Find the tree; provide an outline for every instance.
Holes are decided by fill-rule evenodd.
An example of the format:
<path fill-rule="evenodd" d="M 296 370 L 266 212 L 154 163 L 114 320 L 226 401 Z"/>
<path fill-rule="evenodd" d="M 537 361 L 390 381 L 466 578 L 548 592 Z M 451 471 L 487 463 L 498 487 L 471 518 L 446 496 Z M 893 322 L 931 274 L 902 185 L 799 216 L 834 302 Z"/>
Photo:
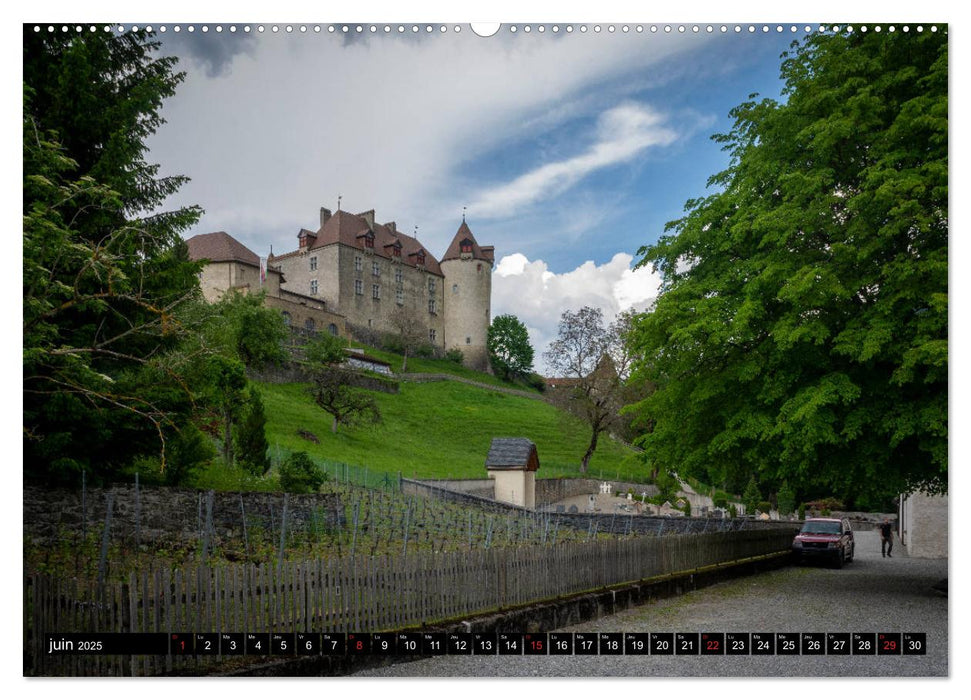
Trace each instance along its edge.
<path fill-rule="evenodd" d="M 787 515 L 795 512 L 796 502 L 795 492 L 792 490 L 787 481 L 784 481 L 778 492 L 777 497 L 777 504 L 780 515 Z"/>
<path fill-rule="evenodd" d="M 515 315 L 505 314 L 494 318 L 488 330 L 487 343 L 491 366 L 498 376 L 508 380 L 518 377 L 526 377 L 532 369 L 534 351 L 525 325 Z"/>
<path fill-rule="evenodd" d="M 243 364 L 237 359 L 215 354 L 208 361 L 208 373 L 210 395 L 209 399 L 217 408 L 223 425 L 222 454 L 225 464 L 231 467 L 234 463 L 234 433 L 233 428 L 241 416 L 242 408 L 246 398 L 247 381 Z"/>
<path fill-rule="evenodd" d="M 218 320 L 224 327 L 222 331 L 225 335 L 225 351 L 236 355 L 249 369 L 262 370 L 268 366 L 277 366 L 286 362 L 289 356 L 284 348 L 284 341 L 290 336 L 281 314 L 278 310 L 264 306 L 265 291 L 255 294 L 244 294 L 234 291 L 222 298 L 213 308 L 213 318 Z"/>
<path fill-rule="evenodd" d="M 239 424 L 235 435 L 236 447 L 236 454 L 240 465 L 255 476 L 264 476 L 270 468 L 269 445 L 265 432 L 266 416 L 260 393 L 256 388 L 251 386 L 248 390 L 248 401 L 242 420 Z"/>
<path fill-rule="evenodd" d="M 280 467 L 280 485 L 284 491 L 292 493 L 316 493 L 325 481 L 326 476 L 306 452 L 301 451 L 290 454 Z"/>
<path fill-rule="evenodd" d="M 157 177 L 158 166 L 145 163 L 146 139 L 163 123 L 158 109 L 184 77 L 173 71 L 175 58 L 153 58 L 157 46 L 143 33 L 77 35 L 37 33 L 25 26 L 23 116 L 24 227 L 23 238 L 23 407 L 25 477 L 69 481 L 77 479 L 82 468 L 97 477 L 109 477 L 137 457 L 155 452 L 164 471 L 167 441 L 180 432 L 190 418 L 193 396 L 183 376 L 186 357 L 177 351 L 187 332 L 178 321 L 178 309 L 198 293 L 198 264 L 190 261 L 180 234 L 199 218 L 198 206 L 163 212 L 160 205 L 186 180 L 182 177 Z"/>
<path fill-rule="evenodd" d="M 333 417 L 332 432 L 336 433 L 340 424 L 349 425 L 360 423 L 380 423 L 381 417 L 377 404 L 371 395 L 353 387 L 354 373 L 341 367 L 332 366 L 315 370 L 312 374 L 310 393 L 317 405 Z"/>
<path fill-rule="evenodd" d="M 416 354 L 419 350 L 428 343 L 428 329 L 427 324 L 418 310 L 411 307 L 398 306 L 391 312 L 389 321 L 394 329 L 394 336 L 391 345 L 401 352 L 403 357 L 401 373 L 407 372 L 407 358 Z"/>
<path fill-rule="evenodd" d="M 313 368 L 321 368 L 326 366 L 339 364 L 345 361 L 347 341 L 341 337 L 328 334 L 318 334 L 304 346 L 304 360 Z"/>
<path fill-rule="evenodd" d="M 627 374 L 630 358 L 624 338 L 626 321 L 623 317 L 609 326 L 605 326 L 602 310 L 585 306 L 577 312 L 565 311 L 561 317 L 557 336 L 543 356 L 551 370 L 566 380 L 563 386 L 559 386 L 549 392 L 551 402 L 583 420 L 591 429 L 591 438 L 580 464 L 580 472 L 585 473 L 602 433 L 620 424 L 620 411 L 624 404 L 624 378 Z"/>
<path fill-rule="evenodd" d="M 742 496 L 742 500 L 747 515 L 754 515 L 762 498 L 761 491 L 760 493 L 754 474 L 750 480 Z"/>
<path fill-rule="evenodd" d="M 672 223 L 656 245 L 641 249 L 641 265 L 652 265 L 664 281 L 655 308 L 636 323 L 637 374 L 658 386 L 636 409 L 654 428 L 640 440 L 649 455 L 710 483 L 736 482 L 745 474 L 757 474 L 764 484 L 786 479 L 803 494 L 867 495 L 875 489 L 947 488 L 948 61 L 946 31 L 916 34 L 815 34 L 796 44 L 781 65 L 786 102 L 753 98 L 733 110 L 734 129 L 716 138 L 732 156 L 728 168 L 710 179 L 716 193 L 687 203 L 685 216 Z"/>

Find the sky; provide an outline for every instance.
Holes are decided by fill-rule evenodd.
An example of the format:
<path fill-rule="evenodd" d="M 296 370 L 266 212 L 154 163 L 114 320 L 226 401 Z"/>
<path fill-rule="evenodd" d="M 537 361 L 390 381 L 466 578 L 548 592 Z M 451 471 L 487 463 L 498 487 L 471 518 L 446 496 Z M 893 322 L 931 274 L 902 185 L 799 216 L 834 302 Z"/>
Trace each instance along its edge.
<path fill-rule="evenodd" d="M 293 251 L 300 228 L 317 229 L 320 206 L 357 213 L 374 208 L 378 221 L 395 221 L 401 231 L 413 233 L 440 258 L 465 217 L 479 244 L 496 246 L 492 316 L 513 313 L 527 326 L 536 354 L 536 370 L 545 371 L 542 355 L 564 310 L 599 306 L 609 322 L 619 310 L 645 308 L 657 294 L 659 279 L 649 267 L 636 268 L 641 247 L 655 243 L 689 199 L 705 195 L 707 178 L 727 166 L 727 156 L 710 136 L 731 129 L 730 110 L 753 94 L 778 98 L 780 54 L 805 31 L 747 29 L 683 31 L 647 24 L 504 24 L 493 37 L 477 37 L 468 24 L 374 25 L 342 25 L 268 25 L 228 25 L 160 34 L 164 52 L 178 57 L 186 79 L 161 110 L 166 122 L 149 141 L 149 161 L 160 163 L 162 174 L 182 174 L 192 179 L 166 206 L 200 204 L 206 214 L 187 235 L 224 230 L 261 255 Z"/>

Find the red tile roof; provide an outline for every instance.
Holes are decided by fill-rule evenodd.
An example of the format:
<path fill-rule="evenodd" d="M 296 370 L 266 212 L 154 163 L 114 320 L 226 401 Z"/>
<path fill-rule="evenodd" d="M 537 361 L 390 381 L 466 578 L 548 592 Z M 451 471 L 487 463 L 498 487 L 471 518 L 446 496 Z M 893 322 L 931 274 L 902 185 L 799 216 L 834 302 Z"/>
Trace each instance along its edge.
<path fill-rule="evenodd" d="M 415 238 L 395 231 L 394 221 L 387 224 L 375 223 L 372 228 L 363 214 L 354 215 L 338 209 L 316 233 L 316 239 L 311 246 L 311 250 L 338 243 L 362 250 L 365 249 L 364 236 L 373 231 L 374 239 L 373 255 L 392 260 L 391 246 L 397 241 L 402 244 L 401 259 L 402 263 L 416 264 L 414 255 L 420 250 L 425 250 L 425 269 L 433 274 L 442 275 L 438 260 Z M 274 257 L 278 259 L 291 255 L 299 251 Z M 373 216 L 372 212 L 363 213 Z"/>
<path fill-rule="evenodd" d="M 494 261 L 494 248 L 491 246 L 483 248 L 479 246 L 464 219 L 442 259 L 442 261 L 457 259 L 461 259 L 461 245 L 462 241 L 468 239 L 472 245 L 472 259 L 488 261 L 491 265 Z"/>
<path fill-rule="evenodd" d="M 189 257 L 193 260 L 209 260 L 213 262 L 236 261 L 259 267 L 260 263 L 259 256 L 227 233 L 223 231 L 196 235 L 186 241 L 189 251 Z"/>

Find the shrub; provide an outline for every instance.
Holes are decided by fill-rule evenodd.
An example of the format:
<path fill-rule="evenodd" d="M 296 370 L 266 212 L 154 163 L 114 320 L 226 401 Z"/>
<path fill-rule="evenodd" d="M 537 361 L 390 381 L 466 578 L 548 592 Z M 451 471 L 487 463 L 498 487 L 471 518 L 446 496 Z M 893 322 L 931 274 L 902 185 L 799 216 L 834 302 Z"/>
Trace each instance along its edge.
<path fill-rule="evenodd" d="M 205 435 L 192 423 L 187 423 L 174 438 L 170 439 L 165 472 L 165 482 L 169 485 L 189 485 L 200 466 L 216 456 L 216 450 L 211 440 Z"/>
<path fill-rule="evenodd" d="M 734 518 L 733 519 L 737 517 L 737 510 L 735 505 L 732 503 L 729 507 L 729 514 L 730 518 Z"/>
<path fill-rule="evenodd" d="M 805 520 L 805 510 L 806 512 L 805 504 L 800 504 L 798 508 L 798 519 L 801 520 Z"/>
<path fill-rule="evenodd" d="M 542 393 L 546 391 L 546 381 L 543 376 L 534 372 L 528 374 L 525 380 L 527 385 Z"/>
<path fill-rule="evenodd" d="M 757 510 L 763 513 L 768 513 L 771 509 L 771 505 L 769 501 L 764 500 L 757 503 Z"/>
<path fill-rule="evenodd" d="M 313 461 L 306 452 L 294 452 L 280 465 L 280 486 L 284 491 L 292 493 L 316 493 L 327 478 L 322 471 Z"/>
<path fill-rule="evenodd" d="M 461 365 L 464 363 L 464 354 L 460 349 L 454 348 L 449 350 L 444 354 L 444 358 L 446 361 Z"/>

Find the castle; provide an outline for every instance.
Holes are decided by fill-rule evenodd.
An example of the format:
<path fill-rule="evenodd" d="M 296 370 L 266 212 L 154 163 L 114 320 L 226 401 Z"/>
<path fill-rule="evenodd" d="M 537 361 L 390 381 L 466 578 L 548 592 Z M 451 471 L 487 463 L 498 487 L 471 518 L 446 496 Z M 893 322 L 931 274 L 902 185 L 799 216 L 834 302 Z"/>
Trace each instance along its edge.
<path fill-rule="evenodd" d="M 279 309 L 288 325 L 314 331 L 320 330 L 370 343 L 385 334 L 401 334 L 404 327 L 419 331 L 430 346 L 441 353 L 454 349 L 462 351 L 466 366 L 488 371 L 487 334 L 491 318 L 491 282 L 495 248 L 478 244 L 464 218 L 441 260 L 436 259 L 417 238 L 397 231 L 396 222 L 376 223 L 374 209 L 358 214 L 321 208 L 319 230 L 300 229 L 297 250 L 280 255 L 270 254 L 265 261 L 224 231 L 198 235 L 187 240 L 190 258 L 207 261 L 200 280 L 205 299 L 215 301 L 232 288 L 244 292 L 265 290 L 267 306 Z"/>

